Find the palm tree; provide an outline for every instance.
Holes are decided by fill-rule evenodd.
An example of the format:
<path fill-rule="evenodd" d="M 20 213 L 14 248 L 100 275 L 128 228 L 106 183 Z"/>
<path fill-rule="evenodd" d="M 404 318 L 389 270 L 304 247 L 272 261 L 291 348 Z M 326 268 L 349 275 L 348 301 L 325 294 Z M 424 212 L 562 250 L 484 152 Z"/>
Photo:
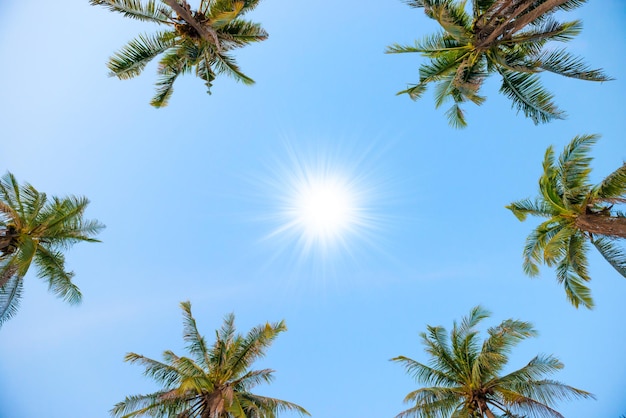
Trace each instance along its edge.
<path fill-rule="evenodd" d="M 593 244 L 603 256 L 622 276 L 626 277 L 626 253 L 615 244 L 626 237 L 626 214 L 618 210 L 614 205 L 626 202 L 626 164 L 622 165 L 597 185 L 591 185 L 589 179 L 591 158 L 588 154 L 591 146 L 596 143 L 598 136 L 593 135 L 576 136 L 565 148 L 556 162 L 552 146 L 547 149 L 543 163 L 543 173 L 539 180 L 539 196 L 534 199 L 526 199 L 512 203 L 507 206 L 519 220 L 524 221 L 528 215 L 549 218 L 534 229 L 527 238 L 523 253 L 523 268 L 526 274 L 533 276 L 539 275 L 538 263 L 544 263 L 551 267 L 556 267 L 557 280 L 564 286 L 568 300 L 577 308 L 580 304 L 591 309 L 593 304 L 589 288 L 583 283 L 590 280 L 587 268 L 588 243 Z"/>
<path fill-rule="evenodd" d="M 395 44 L 387 48 L 386 53 L 417 52 L 430 59 L 430 63 L 422 64 L 419 71 L 420 81 L 397 94 L 407 93 L 414 101 L 421 97 L 430 83 L 436 83 L 435 92 L 436 108 L 452 98 L 454 104 L 446 113 L 450 125 L 459 128 L 467 126 L 464 113 L 459 104 L 470 101 L 480 106 L 486 99 L 478 93 L 484 81 L 490 74 L 497 73 L 503 78 L 500 91 L 512 101 L 512 106 L 522 112 L 536 124 L 564 118 L 564 114 L 554 103 L 552 94 L 544 89 L 536 73 L 546 71 L 583 80 L 604 81 L 611 80 L 602 71 L 588 69 L 581 59 L 571 55 L 563 49 L 545 50 L 545 45 L 550 41 L 566 42 L 574 38 L 581 30 L 581 21 L 559 23 L 550 16 L 556 11 L 573 9 L 583 4 L 586 0 L 472 0 L 471 14 L 466 10 L 466 0 L 407 0 L 410 7 L 423 8 L 428 17 L 437 21 L 442 27 L 442 32 L 428 36 L 411 46 Z"/>
<path fill-rule="evenodd" d="M 7 172 L 0 180 L 0 325 L 16 313 L 22 289 L 23 279 L 33 262 L 38 270 L 37 275 L 48 282 L 50 290 L 70 303 L 79 303 L 82 295 L 72 280 L 74 273 L 65 269 L 65 256 L 62 251 L 81 241 L 100 242 L 93 237 L 104 227 L 97 220 L 83 220 L 84 212 L 89 202 L 85 197 L 70 196 L 62 198 L 53 197 L 49 199 L 28 183 L 20 186 L 12 174 Z"/>
<path fill-rule="evenodd" d="M 427 326 L 427 332 L 420 335 L 430 357 L 429 365 L 401 356 L 391 359 L 405 367 L 407 373 L 411 375 L 419 382 L 430 386 L 410 392 L 405 398 L 405 403 L 414 403 L 412 407 L 398 414 L 396 418 L 415 417 L 440 418 L 517 417 L 527 416 L 538 417 L 563 417 L 553 407 L 556 401 L 580 398 L 595 398 L 591 393 L 542 377 L 563 369 L 563 364 L 556 358 L 550 355 L 538 355 L 522 368 L 502 376 L 500 374 L 507 363 L 511 348 L 523 339 L 537 335 L 531 323 L 508 319 L 497 326 L 488 329 L 489 336 L 480 344 L 479 333 L 476 328 L 481 321 L 489 316 L 489 312 L 477 305 L 459 324 L 455 323 L 448 339 L 446 329 L 441 326 Z"/>
<path fill-rule="evenodd" d="M 250 43 L 265 40 L 268 35 L 258 24 L 241 19 L 243 15 L 256 7 L 260 0 L 201 0 L 198 10 L 192 11 L 186 0 L 147 0 L 144 4 L 139 0 L 90 0 L 90 5 L 101 5 L 112 11 L 121 13 L 127 17 L 168 26 L 168 30 L 159 31 L 152 35 L 143 34 L 132 40 L 111 58 L 108 63 L 111 75 L 123 79 L 128 79 L 139 75 L 148 63 L 158 55 L 162 55 L 157 71 L 160 77 L 156 84 L 157 91 L 151 102 L 154 107 L 166 106 L 173 91 L 173 85 L 178 75 L 190 72 L 195 68 L 195 75 L 205 81 L 209 95 L 212 83 L 218 74 L 226 74 L 245 84 L 254 84 L 253 80 L 241 72 L 234 59 L 229 53 L 233 49 L 242 47 Z"/>
<path fill-rule="evenodd" d="M 265 349 L 269 347 L 278 334 L 286 330 L 284 322 L 261 325 L 254 328 L 245 336 L 235 333 L 234 314 L 226 315 L 222 328 L 216 332 L 216 340 L 212 347 L 207 346 L 205 338 L 198 333 L 195 320 L 192 315 L 190 302 L 184 302 L 180 304 L 183 311 L 183 338 L 192 357 L 180 357 L 168 350 L 163 353 L 163 363 L 134 353 L 127 353 L 125 361 L 142 364 L 145 368 L 145 374 L 163 385 L 163 389 L 152 394 L 129 396 L 124 401 L 115 405 L 111 412 L 114 417 L 150 416 L 154 417 L 245 418 L 272 418 L 282 411 L 294 411 L 302 415 L 310 415 L 307 411 L 298 405 L 281 400 L 252 394 L 250 390 L 259 384 L 273 381 L 272 369 L 248 370 L 255 360 L 265 355 Z"/>

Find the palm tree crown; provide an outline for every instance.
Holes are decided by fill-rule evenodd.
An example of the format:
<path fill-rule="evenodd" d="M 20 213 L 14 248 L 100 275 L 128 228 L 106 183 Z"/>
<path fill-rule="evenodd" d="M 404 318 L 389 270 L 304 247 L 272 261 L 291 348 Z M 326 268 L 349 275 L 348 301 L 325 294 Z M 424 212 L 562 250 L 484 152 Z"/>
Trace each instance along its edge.
<path fill-rule="evenodd" d="M 511 319 L 503 321 L 500 325 L 488 329 L 488 336 L 480 345 L 479 334 L 476 328 L 480 322 L 489 316 L 489 312 L 477 305 L 459 324 L 455 322 L 449 337 L 442 326 L 427 326 L 427 332 L 420 335 L 430 357 L 430 366 L 402 356 L 391 359 L 405 366 L 406 371 L 420 382 L 432 386 L 415 390 L 405 397 L 405 402 L 415 405 L 399 414 L 396 418 L 421 417 L 427 418 L 530 417 L 563 417 L 552 407 L 556 401 L 578 398 L 593 398 L 593 394 L 542 377 L 562 369 L 564 365 L 556 358 L 550 355 L 538 355 L 522 368 L 502 376 L 500 374 L 508 361 L 508 355 L 512 347 L 522 340 L 537 334 L 530 323 Z"/>
<path fill-rule="evenodd" d="M 127 353 L 125 360 L 134 363 L 139 363 L 145 367 L 145 374 L 163 385 L 163 389 L 152 394 L 131 396 L 116 405 L 111 412 L 114 417 L 132 417 L 136 416 L 202 418 L 272 418 L 282 411 L 294 411 L 302 415 L 309 415 L 307 411 L 298 405 L 278 399 L 255 395 L 249 391 L 262 382 L 270 383 L 273 378 L 273 370 L 268 369 L 256 370 L 248 370 L 255 360 L 264 356 L 265 352 L 279 333 L 285 331 L 286 327 L 283 321 L 273 324 L 268 323 L 254 328 L 245 336 L 235 333 L 234 314 L 226 315 L 222 328 L 216 332 L 216 342 L 209 348 L 204 338 L 197 331 L 196 322 L 191 313 L 191 304 L 184 301 L 181 305 L 184 318 L 184 339 L 191 357 L 180 357 L 170 351 L 165 351 L 163 355 L 164 361 L 160 362 L 134 353 Z"/>
<path fill-rule="evenodd" d="M 140 74 L 147 64 L 158 55 L 162 55 L 157 71 L 160 77 L 156 84 L 157 91 L 151 102 L 154 107 L 166 106 L 173 91 L 173 83 L 180 74 L 191 72 L 195 67 L 195 75 L 205 81 L 209 94 L 214 79 L 220 74 L 226 74 L 245 84 L 254 84 L 253 80 L 241 72 L 234 59 L 228 52 L 254 42 L 265 40 L 268 35 L 258 24 L 241 19 L 243 15 L 256 7 L 260 0 L 201 0 L 198 10 L 193 11 L 185 0 L 147 0 L 144 4 L 139 0 L 90 0 L 90 4 L 103 6 L 127 17 L 169 26 L 169 30 L 161 31 L 151 35 L 143 34 L 132 40 L 109 60 L 108 65 L 112 75 L 122 79 L 132 78 Z"/>
<path fill-rule="evenodd" d="M 557 279 L 564 286 L 568 300 L 577 308 L 580 304 L 591 309 L 593 304 L 589 288 L 583 283 L 590 280 L 587 268 L 587 258 L 588 242 L 592 243 L 604 257 L 622 276 L 626 277 L 626 255 L 617 245 L 617 241 L 626 238 L 626 214 L 618 210 L 614 205 L 626 202 L 626 164 L 622 165 L 597 185 L 591 185 L 589 179 L 591 158 L 588 154 L 591 147 L 599 138 L 594 135 L 576 136 L 565 148 L 557 162 L 552 147 L 547 148 L 543 163 L 543 173 L 539 180 L 539 196 L 534 199 L 525 199 L 506 206 L 523 222 L 528 215 L 549 218 L 536 227 L 527 238 L 523 253 L 524 258 L 523 269 L 529 276 L 539 275 L 538 263 L 544 263 L 551 267 L 556 267 Z"/>
<path fill-rule="evenodd" d="M 397 94 L 407 93 L 414 100 L 421 97 L 430 83 L 436 83 L 435 100 L 437 108 L 451 98 L 455 103 L 446 113 L 449 123 L 458 128 L 467 126 L 466 119 L 460 104 L 470 101 L 480 106 L 486 98 L 478 94 L 484 80 L 492 73 L 498 73 L 502 79 L 500 91 L 512 101 L 512 105 L 538 124 L 565 116 L 554 103 L 552 95 L 543 88 L 536 73 L 547 71 L 573 78 L 596 81 L 606 81 L 610 79 L 600 70 L 589 70 L 581 59 L 571 55 L 563 49 L 545 50 L 544 46 L 550 41 L 566 42 L 575 37 L 581 30 L 581 21 L 559 23 L 550 16 L 554 11 L 575 9 L 587 0 L 471 0 L 471 14 L 466 10 L 466 0 L 407 0 L 411 7 L 424 9 L 426 15 L 440 24 L 444 31 L 426 37 L 411 47 L 395 44 L 387 48 L 387 53 L 417 52 L 431 59 L 429 63 L 420 66 L 420 82 Z"/>
<path fill-rule="evenodd" d="M 74 273 L 65 269 L 65 256 L 62 251 L 81 241 L 98 242 L 94 237 L 104 226 L 97 221 L 83 219 L 84 212 L 89 202 L 86 198 L 72 196 L 61 198 L 53 197 L 49 199 L 28 183 L 21 186 L 10 172 L 0 178 L 0 325 L 16 313 L 22 289 L 23 279 L 33 262 L 38 270 L 37 275 L 48 282 L 50 290 L 70 303 L 79 303 L 82 295 L 72 280 Z"/>

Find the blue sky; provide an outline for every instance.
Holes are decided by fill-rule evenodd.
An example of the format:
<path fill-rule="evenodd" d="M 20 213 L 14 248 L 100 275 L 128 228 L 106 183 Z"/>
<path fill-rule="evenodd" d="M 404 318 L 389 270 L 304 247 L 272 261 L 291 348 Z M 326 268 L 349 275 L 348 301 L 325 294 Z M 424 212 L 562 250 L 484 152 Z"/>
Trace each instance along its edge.
<path fill-rule="evenodd" d="M 597 133 L 603 136 L 594 149 L 592 180 L 600 180 L 626 159 L 623 79 L 626 6 L 619 0 L 594 1 L 560 18 L 584 20 L 584 32 L 567 47 L 594 67 L 601 67 L 617 80 L 601 84 L 544 75 L 543 80 L 569 118 L 538 127 L 512 110 L 494 78 L 485 84 L 486 102 L 481 107 L 467 106 L 469 128 L 456 131 L 447 125 L 443 109 L 435 109 L 430 92 L 418 103 L 394 94 L 418 78 L 419 55 L 384 55 L 386 45 L 412 42 L 437 28 L 420 12 L 398 1 L 289 2 L 265 0 L 249 17 L 270 32 L 269 40 L 235 52 L 242 70 L 257 82 L 252 88 L 218 77 L 209 97 L 201 81 L 189 75 L 178 80 L 168 108 L 150 108 L 156 65 L 150 65 L 139 78 L 123 81 L 107 77 L 106 59 L 131 38 L 156 27 L 89 6 L 87 0 L 68 0 L 64 3 L 8 0 L 0 3 L 0 65 L 2 136 L 0 166 L 50 195 L 83 194 L 91 200 L 87 215 L 106 224 L 101 243 L 76 245 L 66 257 L 85 299 L 80 306 L 68 306 L 47 292 L 46 284 L 29 272 L 19 313 L 0 330 L 0 418 L 62 417 L 99 418 L 126 396 L 157 389 L 140 368 L 122 362 L 129 350 L 157 359 L 165 349 L 183 353 L 180 301 L 189 300 L 201 331 L 210 339 L 226 313 L 234 312 L 242 333 L 260 323 L 285 319 L 288 327 L 257 366 L 276 369 L 276 381 L 258 392 L 301 404 L 317 417 L 391 417 L 406 408 L 401 399 L 419 385 L 388 359 L 400 355 L 427 362 L 418 336 L 429 324 L 449 327 L 479 303 L 493 313 L 489 326 L 511 317 L 533 322 L 541 336 L 520 343 L 511 356 L 510 368 L 519 368 L 539 353 L 555 354 L 566 366 L 553 378 L 594 393 L 598 399 L 562 403 L 558 409 L 567 417 L 617 417 L 625 413 L 626 281 L 595 253 L 590 254 L 591 287 L 597 307 L 592 311 L 572 308 L 548 267 L 537 280 L 523 276 L 521 250 L 535 220 L 520 223 L 505 207 L 509 202 L 535 195 L 544 151 L 551 144 L 558 151 L 577 134 Z M 343 174 L 360 190 L 367 228 L 359 228 L 327 252 L 303 252 L 296 235 L 270 236 L 280 225 L 295 162 Z"/>

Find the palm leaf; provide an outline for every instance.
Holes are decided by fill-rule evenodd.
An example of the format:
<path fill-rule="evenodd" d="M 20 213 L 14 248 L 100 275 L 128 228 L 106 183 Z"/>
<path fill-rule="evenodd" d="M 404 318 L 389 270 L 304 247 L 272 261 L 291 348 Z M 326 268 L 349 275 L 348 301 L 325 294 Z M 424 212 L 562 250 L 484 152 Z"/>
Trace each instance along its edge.
<path fill-rule="evenodd" d="M 196 362 L 203 367 L 209 369 L 210 361 L 208 354 L 208 349 L 204 337 L 199 334 L 197 327 L 196 322 L 191 313 L 191 305 L 189 301 L 185 302 L 181 302 L 180 306 L 183 311 L 184 320 L 183 323 L 183 339 L 187 344 L 186 348 L 194 357 L 195 362 Z"/>
<path fill-rule="evenodd" d="M 254 80 L 242 73 L 240 69 L 236 64 L 234 58 L 226 54 L 215 54 L 215 64 L 216 74 L 224 73 L 230 76 L 236 80 L 243 83 L 247 85 L 251 85 L 255 83 Z"/>
<path fill-rule="evenodd" d="M 123 360 L 132 364 L 138 363 L 145 368 L 144 375 L 147 376 L 164 385 L 164 387 L 169 388 L 178 383 L 180 383 L 180 372 L 170 364 L 163 363 L 132 352 L 126 354 Z"/>
<path fill-rule="evenodd" d="M 506 206 L 520 221 L 525 221 L 527 216 L 530 215 L 550 218 L 558 214 L 558 212 L 552 210 L 552 206 L 548 204 L 542 199 L 536 199 L 533 200 L 529 199 L 525 199 L 514 202 Z"/>
<path fill-rule="evenodd" d="M 591 310 L 594 305 L 590 290 L 583 282 L 591 280 L 586 273 L 586 265 L 587 263 L 585 251 L 576 251 L 580 246 L 573 242 L 574 251 L 570 248 L 567 256 L 563 258 L 556 268 L 557 281 L 562 284 L 566 292 L 567 298 L 573 306 L 577 308 L 581 305 Z"/>
<path fill-rule="evenodd" d="M 551 219 L 544 222 L 537 227 L 528 235 L 523 251 L 523 269 L 526 274 L 532 277 L 538 275 L 539 271 L 537 263 L 544 263 L 544 249 L 548 242 L 558 233 L 567 226 L 556 222 Z"/>
<path fill-rule="evenodd" d="M 614 80 L 599 69 L 590 70 L 581 58 L 573 56 L 563 49 L 560 49 L 552 51 L 546 52 L 537 57 L 538 62 L 541 69 L 555 73 L 567 77 L 592 81 L 601 81 L 599 82 Z"/>
<path fill-rule="evenodd" d="M 158 72 L 160 76 L 156 84 L 156 93 L 150 102 L 153 107 L 161 107 L 166 106 L 173 92 L 173 85 L 178 76 L 190 70 L 189 64 L 181 51 L 182 48 L 178 48 L 166 54 L 161 60 Z"/>
<path fill-rule="evenodd" d="M 591 194 L 594 198 L 610 201 L 612 199 L 623 198 L 626 194 L 626 163 L 603 179 L 601 183 L 592 189 Z"/>
<path fill-rule="evenodd" d="M 232 49 L 236 47 L 242 47 L 248 44 L 265 40 L 268 38 L 268 33 L 258 24 L 238 19 L 231 22 L 220 30 L 220 33 L 227 35 L 222 40 L 222 47 L 226 49 Z"/>
<path fill-rule="evenodd" d="M 112 11 L 120 13 L 127 17 L 143 21 L 155 22 L 162 24 L 171 24 L 171 13 L 170 9 L 163 6 L 157 6 L 155 0 L 149 0 L 144 4 L 138 0 L 90 0 L 90 5 L 100 5 Z"/>
<path fill-rule="evenodd" d="M 273 324 L 266 323 L 265 325 L 254 327 L 239 344 L 234 345 L 235 349 L 229 362 L 229 367 L 236 376 L 242 371 L 246 369 L 257 359 L 265 355 L 265 349 L 270 346 L 279 333 L 286 331 L 286 327 L 284 321 Z"/>
<path fill-rule="evenodd" d="M 471 18 L 465 11 L 464 6 L 464 2 L 455 3 L 451 1 L 445 1 L 441 2 L 431 2 L 433 3 L 432 7 L 428 10 L 427 15 L 437 21 L 445 31 L 448 34 L 453 38 L 464 43 L 468 42 L 471 37 L 471 32 L 469 28 L 471 24 Z"/>
<path fill-rule="evenodd" d="M 50 250 L 40 245 L 35 255 L 35 259 L 38 269 L 38 277 L 47 280 L 50 290 L 67 302 L 71 304 L 76 304 L 81 303 L 82 295 L 78 287 L 72 281 L 75 273 L 65 271 L 65 259 L 62 252 Z"/>
<path fill-rule="evenodd" d="M 215 7 L 211 9 L 210 18 L 210 22 L 211 26 L 215 29 L 220 29 L 225 26 L 232 22 L 240 13 L 244 6 L 243 1 L 232 1 L 231 3 L 232 11 L 230 7 L 226 10 Z"/>
<path fill-rule="evenodd" d="M 503 83 L 499 91 L 512 100 L 514 108 L 523 112 L 525 116 L 531 118 L 535 124 L 546 123 L 554 119 L 564 119 L 564 113 L 558 109 L 552 101 L 553 96 L 544 89 L 541 84 L 538 77 L 532 74 L 522 73 L 516 73 L 503 69 L 499 69 L 498 71 L 502 77 Z"/>
<path fill-rule="evenodd" d="M 626 277 L 626 253 L 615 245 L 613 240 L 607 237 L 603 237 L 598 239 L 592 240 L 593 245 L 597 248 L 600 253 L 613 268 L 624 277 Z"/>
<path fill-rule="evenodd" d="M 177 43 L 174 32 L 163 31 L 152 35 L 142 34 L 137 38 L 132 40 L 112 57 L 110 59 L 107 65 L 111 72 L 110 76 L 116 76 L 121 79 L 128 79 L 139 75 L 148 63 L 158 55 L 175 46 Z"/>
<path fill-rule="evenodd" d="M 590 165 L 592 158 L 588 155 L 592 145 L 596 143 L 598 135 L 581 135 L 574 138 L 564 149 L 559 158 L 555 176 L 563 197 L 563 201 L 567 207 L 578 206 L 583 203 L 587 196 L 591 187 L 588 182 L 589 173 L 591 172 Z"/>
<path fill-rule="evenodd" d="M 534 25 L 531 29 L 516 33 L 511 39 L 510 43 L 518 45 L 530 42 L 531 43 L 541 42 L 541 45 L 544 45 L 546 41 L 551 41 L 568 42 L 574 39 L 582 30 L 582 24 L 579 20 L 575 21 L 562 23 L 551 18 L 547 18 L 537 25 Z"/>
<path fill-rule="evenodd" d="M 23 286 L 23 280 L 17 275 L 13 274 L 4 285 L 5 286 L 0 287 L 0 326 L 6 321 L 14 316 L 17 312 L 22 294 Z"/>
<path fill-rule="evenodd" d="M 397 362 L 404 366 L 406 372 L 414 378 L 418 382 L 431 385 L 442 386 L 453 386 L 456 382 L 454 377 L 445 372 L 435 368 L 425 365 L 410 358 L 402 356 L 391 358 L 391 361 Z"/>

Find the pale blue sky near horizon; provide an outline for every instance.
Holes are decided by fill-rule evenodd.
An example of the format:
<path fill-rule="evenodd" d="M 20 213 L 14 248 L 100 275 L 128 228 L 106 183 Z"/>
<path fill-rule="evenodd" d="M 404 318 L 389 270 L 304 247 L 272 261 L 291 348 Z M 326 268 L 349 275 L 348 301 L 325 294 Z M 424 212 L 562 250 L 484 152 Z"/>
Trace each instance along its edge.
<path fill-rule="evenodd" d="M 226 313 L 234 312 L 241 333 L 260 323 L 285 319 L 288 328 L 255 366 L 274 368 L 276 380 L 257 392 L 301 404 L 316 418 L 392 417 L 407 407 L 401 400 L 420 385 L 389 359 L 401 355 L 427 362 L 418 334 L 429 324 L 450 327 L 478 303 L 493 312 L 487 326 L 512 317 L 533 322 L 540 336 L 521 343 L 511 354 L 510 369 L 521 367 L 538 353 L 555 354 L 566 367 L 552 378 L 594 393 L 598 399 L 561 402 L 557 409 L 567 417 L 618 417 L 626 412 L 626 326 L 626 282 L 596 252 L 589 255 L 594 311 L 572 308 L 550 268 L 542 267 L 539 279 L 525 277 L 521 268 L 523 242 L 537 221 L 519 222 L 504 206 L 512 201 L 535 195 L 544 151 L 552 144 L 558 153 L 575 135 L 593 133 L 603 135 L 593 150 L 592 179 L 596 182 L 625 162 L 625 97 L 626 4 L 619 0 L 591 1 L 573 12 L 558 15 L 560 20 L 583 19 L 583 32 L 566 48 L 617 79 L 603 84 L 542 75 L 542 79 L 569 118 L 538 127 L 511 109 L 510 102 L 497 92 L 500 81 L 493 77 L 483 87 L 488 100 L 480 107 L 466 105 L 469 127 L 460 131 L 448 127 L 443 109 L 435 109 L 431 90 L 418 102 L 394 94 L 416 80 L 423 58 L 416 54 L 388 55 L 382 52 L 392 43 L 408 44 L 438 28 L 419 11 L 398 1 L 288 2 L 265 0 L 248 17 L 268 30 L 270 39 L 234 52 L 243 71 L 257 82 L 249 87 L 219 76 L 209 97 L 201 81 L 189 74 L 177 80 L 169 106 L 160 110 L 148 106 L 157 76 L 154 62 L 138 78 L 122 81 L 107 76 L 106 60 L 128 40 L 157 26 L 130 20 L 81 0 L 59 3 L 9 0 L 0 3 L 0 78 L 2 84 L 0 168 L 50 195 L 83 194 L 91 200 L 86 216 L 107 224 L 99 244 L 78 244 L 66 254 L 84 298 L 80 306 L 70 306 L 47 292 L 47 286 L 30 271 L 19 313 L 0 328 L 0 418 L 101 418 L 125 396 L 156 390 L 141 368 L 122 362 L 128 351 L 158 359 L 166 348 L 184 354 L 180 302 L 189 299 L 200 330 L 210 342 Z M 319 161 L 355 180 L 369 223 L 326 254 L 303 254 L 295 237 L 270 237 L 280 225 L 279 213 L 294 159 L 315 165 Z"/>

